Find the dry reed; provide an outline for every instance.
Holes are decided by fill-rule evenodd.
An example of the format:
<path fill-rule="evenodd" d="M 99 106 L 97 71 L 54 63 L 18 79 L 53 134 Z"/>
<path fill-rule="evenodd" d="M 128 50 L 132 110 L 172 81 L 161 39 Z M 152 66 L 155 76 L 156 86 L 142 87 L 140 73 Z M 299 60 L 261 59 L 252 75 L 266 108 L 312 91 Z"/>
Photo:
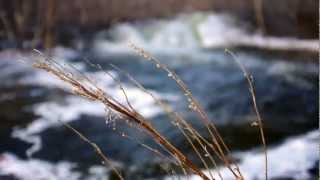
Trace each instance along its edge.
<path fill-rule="evenodd" d="M 174 158 L 178 160 L 181 165 L 183 169 L 187 169 L 198 175 L 205 180 L 209 180 L 209 178 L 190 160 L 176 147 L 170 142 L 153 127 L 149 120 L 142 116 L 141 114 L 134 110 L 121 103 L 109 95 L 103 90 L 94 84 L 84 75 L 77 74 L 82 77 L 80 78 L 75 76 L 74 72 L 71 72 L 71 69 L 68 69 L 52 59 L 43 57 L 40 61 L 35 62 L 33 65 L 36 68 L 44 70 L 60 79 L 61 80 L 71 85 L 74 94 L 84 97 L 90 100 L 99 102 L 103 104 L 105 108 L 117 113 L 122 119 L 126 119 L 135 124 L 141 128 L 152 137 L 155 141 L 166 149 Z"/>
<path fill-rule="evenodd" d="M 158 98 L 145 88 L 126 72 L 111 63 L 111 67 L 128 78 L 130 82 L 148 95 L 152 97 L 159 106 L 163 109 L 170 119 L 171 123 L 178 128 L 189 144 L 202 164 L 209 172 L 209 177 L 201 171 L 201 169 L 185 155 L 162 134 L 158 132 L 156 128 L 152 125 L 151 121 L 143 116 L 138 112 L 134 108 L 131 104 L 125 90 L 120 81 L 109 73 L 103 70 L 101 66 L 89 62 L 90 65 L 104 72 L 116 82 L 122 92 L 125 99 L 125 103 L 121 103 L 106 92 L 84 74 L 69 64 L 63 65 L 37 51 L 41 58 L 32 65 L 36 68 L 41 69 L 55 76 L 70 85 L 74 94 L 84 97 L 92 101 L 96 101 L 102 103 L 107 111 L 113 112 L 119 119 L 124 120 L 128 123 L 133 124 L 147 134 L 167 152 L 170 156 L 161 153 L 160 151 L 122 133 L 121 136 L 135 141 L 142 146 L 151 151 L 156 155 L 165 159 L 171 159 L 172 162 L 181 168 L 186 176 L 190 172 L 199 176 L 204 180 L 215 179 L 212 173 L 209 169 L 210 164 L 217 168 L 217 163 L 215 158 L 218 158 L 230 171 L 234 175 L 235 179 L 240 180 L 244 179 L 237 164 L 230 159 L 230 150 L 223 140 L 216 127 L 208 117 L 200 103 L 194 98 L 191 92 L 186 85 L 175 72 L 171 70 L 157 59 L 144 50 L 131 43 L 129 46 L 134 49 L 137 53 L 151 62 L 155 63 L 156 67 L 168 73 L 168 77 L 174 80 L 180 88 L 187 99 L 189 103 L 189 108 L 198 115 L 211 137 L 210 141 L 205 138 L 189 123 L 177 112 L 174 111 L 172 107 Z M 265 176 L 267 179 L 267 157 L 266 146 L 261 117 L 256 103 L 255 92 L 251 77 L 243 66 L 239 64 L 242 71 L 243 71 L 248 82 L 255 112 L 258 118 L 257 122 L 264 147 L 265 155 Z M 91 145 L 103 160 L 107 162 L 112 168 L 120 179 L 124 179 L 121 175 L 110 163 L 98 146 L 68 124 L 63 124 L 79 136 L 83 140 Z M 223 177 L 218 170 L 218 177 L 223 180 Z M 234 59 L 235 57 L 231 52 L 227 51 Z"/>
<path fill-rule="evenodd" d="M 248 84 L 250 93 L 252 98 L 253 108 L 257 118 L 257 122 L 253 122 L 253 125 L 257 125 L 259 128 L 260 135 L 263 146 L 264 153 L 264 157 L 265 169 L 264 168 L 265 174 L 265 179 L 267 180 L 268 178 L 268 164 L 267 147 L 266 143 L 264 130 L 263 125 L 262 118 L 259 111 L 256 99 L 256 94 L 255 89 L 253 83 L 253 76 L 250 74 L 248 72 L 244 66 L 238 61 L 236 56 L 234 53 L 227 49 L 225 49 L 225 52 L 231 55 L 232 58 L 237 64 L 240 68 L 244 75 Z"/>

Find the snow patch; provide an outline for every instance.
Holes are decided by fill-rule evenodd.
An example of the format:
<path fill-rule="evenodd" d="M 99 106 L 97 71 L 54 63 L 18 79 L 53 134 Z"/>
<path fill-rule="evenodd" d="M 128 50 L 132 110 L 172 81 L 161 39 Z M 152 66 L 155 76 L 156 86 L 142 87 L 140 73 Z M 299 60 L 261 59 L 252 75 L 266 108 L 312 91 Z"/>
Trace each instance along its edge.
<path fill-rule="evenodd" d="M 44 179 L 49 180 L 62 180 L 66 179 L 71 180 L 77 180 L 81 178 L 81 174 L 72 170 L 76 167 L 74 164 L 67 162 L 60 162 L 53 164 L 45 161 L 33 159 L 27 160 L 22 160 L 18 158 L 14 155 L 9 153 L 5 153 L 0 155 L 1 156 L 0 165 L 0 175 L 13 175 L 21 180 L 29 180 L 31 179 L 36 180 L 40 180 Z"/>
<path fill-rule="evenodd" d="M 282 144 L 273 148 L 269 148 L 268 153 L 268 171 L 270 179 L 274 178 L 289 177 L 295 180 L 308 179 L 312 178 L 308 172 L 308 170 L 312 168 L 319 159 L 318 149 L 319 135 L 319 131 L 312 131 L 303 136 L 293 137 L 288 139 Z M 240 158 L 240 163 L 238 164 L 243 175 L 246 180 L 264 179 L 264 155 L 261 151 L 253 150 L 252 151 L 244 152 L 237 153 L 236 156 Z M 224 179 L 234 179 L 234 177 L 227 168 L 219 168 L 219 170 L 211 170 L 211 171 L 216 179 L 220 179 L 217 173 L 219 171 L 222 175 Z M 190 177 L 183 177 L 180 179 L 187 179 L 196 180 L 201 179 L 200 177 L 193 175 Z M 203 172 L 209 176 L 208 170 Z M 172 179 L 172 177 L 168 177 L 165 179 Z"/>

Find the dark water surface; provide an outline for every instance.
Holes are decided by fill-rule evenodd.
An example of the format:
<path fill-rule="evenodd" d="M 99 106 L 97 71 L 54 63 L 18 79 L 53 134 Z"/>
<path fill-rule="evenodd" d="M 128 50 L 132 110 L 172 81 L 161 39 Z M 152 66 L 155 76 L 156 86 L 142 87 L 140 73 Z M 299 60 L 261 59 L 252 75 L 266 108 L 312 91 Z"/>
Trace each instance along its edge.
<path fill-rule="evenodd" d="M 85 174 L 92 165 L 101 165 L 101 161 L 90 147 L 67 129 L 62 126 L 57 120 L 65 121 L 98 144 L 111 159 L 117 162 L 129 179 L 136 179 L 150 177 L 159 177 L 165 173 L 160 167 L 159 163 L 167 163 L 139 145 L 136 141 L 123 138 L 120 134 L 125 133 L 152 147 L 159 148 L 148 136 L 120 121 L 106 123 L 106 117 L 103 107 L 71 95 L 65 85 L 47 74 L 31 68 L 16 60 L 23 58 L 31 58 L 28 53 L 22 54 L 17 51 L 5 51 L 0 54 L 0 116 L 1 121 L 0 132 L 0 153 L 10 153 L 28 162 L 28 154 L 34 152 L 31 158 L 53 163 L 58 163 L 62 161 L 76 163 L 76 170 Z M 162 62 L 174 70 L 185 82 L 204 107 L 210 118 L 217 126 L 225 140 L 234 152 L 247 151 L 261 147 L 258 129 L 249 125 L 255 118 L 250 95 L 247 84 L 242 72 L 233 60 L 221 50 L 208 50 L 192 47 L 176 49 L 152 48 L 148 49 Z M 267 57 L 257 52 L 241 50 L 236 50 L 237 58 L 248 70 L 253 75 L 259 109 L 263 118 L 267 141 L 270 148 L 278 146 L 290 137 L 305 134 L 317 128 L 318 121 L 317 117 L 319 109 L 317 100 L 318 86 L 318 66 L 309 59 L 302 58 L 294 61 L 290 59 L 271 55 Z M 197 119 L 196 115 L 189 111 L 187 101 L 174 82 L 168 75 L 151 63 L 134 54 L 129 48 L 117 45 L 114 41 L 106 40 L 107 44 L 113 43 L 114 47 L 108 47 L 106 53 L 97 53 L 97 47 L 90 45 L 84 51 L 79 51 L 61 48 L 54 48 L 53 55 L 57 61 L 71 63 L 93 78 L 112 95 L 116 97 L 121 96 L 117 84 L 113 82 L 100 71 L 85 63 L 87 57 L 94 63 L 100 64 L 105 70 L 113 73 L 122 80 L 132 104 L 142 113 L 148 117 L 158 130 L 192 159 L 196 159 L 191 148 L 176 127 L 169 123 L 168 118 L 148 96 L 135 87 L 123 76 L 112 69 L 110 63 L 114 64 L 128 72 L 148 89 L 170 104 L 207 137 L 202 123 Z M 84 179 L 84 175 L 78 177 L 74 179 Z M 104 178 L 109 175 L 103 174 Z"/>

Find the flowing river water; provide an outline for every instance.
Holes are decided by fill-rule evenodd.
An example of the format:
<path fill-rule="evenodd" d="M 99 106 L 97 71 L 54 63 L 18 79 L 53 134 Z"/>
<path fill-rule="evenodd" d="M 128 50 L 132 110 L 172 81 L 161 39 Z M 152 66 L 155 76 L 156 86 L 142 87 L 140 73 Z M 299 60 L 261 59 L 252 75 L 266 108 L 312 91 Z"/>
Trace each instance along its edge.
<path fill-rule="evenodd" d="M 92 67 L 86 63 L 87 59 L 102 66 L 106 70 L 122 81 L 130 101 L 137 110 L 150 119 L 157 129 L 192 159 L 195 159 L 194 153 L 176 127 L 169 123 L 167 116 L 149 96 L 133 85 L 130 81 L 110 67 L 110 63 L 116 65 L 130 74 L 158 97 L 172 105 L 175 110 L 182 113 L 185 118 L 202 132 L 203 126 L 194 114 L 188 110 L 188 103 L 170 76 L 157 67 L 136 54 L 128 47 L 128 43 L 132 42 L 144 48 L 175 71 L 185 82 L 204 107 L 210 118 L 215 123 L 243 169 L 248 179 L 261 179 L 263 175 L 263 161 L 259 136 L 257 128 L 249 126 L 255 119 L 247 84 L 242 72 L 229 55 L 221 48 L 209 49 L 209 45 L 213 47 L 223 47 L 250 33 L 248 28 L 227 15 L 197 13 L 189 15 L 181 15 L 172 19 L 156 20 L 118 24 L 102 32 L 98 33 L 89 41 L 78 43 L 81 50 L 58 47 L 52 49 L 51 56 L 61 63 L 70 63 L 85 73 L 115 97 L 123 100 L 122 94 L 114 81 L 100 70 Z M 103 105 L 72 95 L 66 85 L 45 72 L 31 68 L 32 53 L 20 52 L 16 50 L 7 50 L 0 53 L 0 116 L 2 121 L 0 128 L 0 178 L 16 177 L 20 179 L 107 179 L 112 176 L 109 169 L 105 169 L 92 149 L 71 132 L 62 126 L 57 119 L 68 123 L 97 143 L 124 173 L 127 179 L 164 178 L 165 174 L 158 165 L 164 162 L 135 141 L 122 138 L 120 133 L 124 132 L 144 143 L 156 147 L 152 140 L 144 135 L 140 131 L 107 117 Z M 268 54 L 258 51 L 236 49 L 235 52 L 239 61 L 244 65 L 253 76 L 257 94 L 257 101 L 263 118 L 270 157 L 270 178 L 312 179 L 316 177 L 319 158 L 317 152 L 317 144 L 319 137 L 317 129 L 318 117 L 317 95 L 318 91 L 318 66 L 307 58 L 297 58 Z"/>

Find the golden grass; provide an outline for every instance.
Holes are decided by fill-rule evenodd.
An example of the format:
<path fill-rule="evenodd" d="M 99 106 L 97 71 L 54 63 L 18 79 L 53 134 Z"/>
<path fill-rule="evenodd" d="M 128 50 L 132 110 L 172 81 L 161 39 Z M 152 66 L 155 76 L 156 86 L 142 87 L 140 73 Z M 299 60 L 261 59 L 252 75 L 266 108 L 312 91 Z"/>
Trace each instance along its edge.
<path fill-rule="evenodd" d="M 126 120 L 126 122 L 136 126 L 129 126 L 133 128 L 137 127 L 150 137 L 166 151 L 168 155 L 163 154 L 157 149 L 151 147 L 122 133 L 121 137 L 128 138 L 136 141 L 141 145 L 151 151 L 156 155 L 172 161 L 181 168 L 185 175 L 192 173 L 197 175 L 205 180 L 214 179 L 214 176 L 209 169 L 210 166 L 217 167 L 217 159 L 234 175 L 235 179 L 240 180 L 244 179 L 238 166 L 230 157 L 230 151 L 217 129 L 204 110 L 200 103 L 195 99 L 185 83 L 180 78 L 177 74 L 164 64 L 144 50 L 131 43 L 128 45 L 138 54 L 155 64 L 156 67 L 166 72 L 169 78 L 173 80 L 177 84 L 188 101 L 190 110 L 197 114 L 210 135 L 210 140 L 205 139 L 199 132 L 168 104 L 159 99 L 146 89 L 129 74 L 116 66 L 111 64 L 110 66 L 117 71 L 125 75 L 130 81 L 134 85 L 153 98 L 158 105 L 165 111 L 169 118 L 169 123 L 172 123 L 182 134 L 202 164 L 209 172 L 209 177 L 177 147 L 173 144 L 162 134 L 158 131 L 151 121 L 135 110 L 131 104 L 125 90 L 120 81 L 107 72 L 102 70 L 101 66 L 90 63 L 88 64 L 104 72 L 114 80 L 119 86 L 126 101 L 122 103 L 115 99 L 83 73 L 78 70 L 70 64 L 61 65 L 60 63 L 36 50 L 40 56 L 33 65 L 33 67 L 44 70 L 63 81 L 71 87 L 73 93 L 93 101 L 99 102 L 104 105 L 106 110 L 115 113 L 119 120 Z M 244 73 L 249 85 L 255 111 L 258 119 L 257 122 L 264 147 L 265 153 L 265 174 L 267 179 L 267 159 L 266 146 L 261 117 L 257 107 L 254 88 L 252 80 L 244 67 L 239 63 L 241 69 Z M 120 179 L 124 178 L 117 169 L 113 167 L 108 158 L 103 153 L 97 145 L 91 141 L 78 131 L 67 124 L 63 124 L 75 133 L 84 141 L 91 145 L 102 159 L 110 165 Z M 223 179 L 223 176 L 217 171 L 219 179 Z M 234 54 L 227 52 L 235 58 Z"/>

